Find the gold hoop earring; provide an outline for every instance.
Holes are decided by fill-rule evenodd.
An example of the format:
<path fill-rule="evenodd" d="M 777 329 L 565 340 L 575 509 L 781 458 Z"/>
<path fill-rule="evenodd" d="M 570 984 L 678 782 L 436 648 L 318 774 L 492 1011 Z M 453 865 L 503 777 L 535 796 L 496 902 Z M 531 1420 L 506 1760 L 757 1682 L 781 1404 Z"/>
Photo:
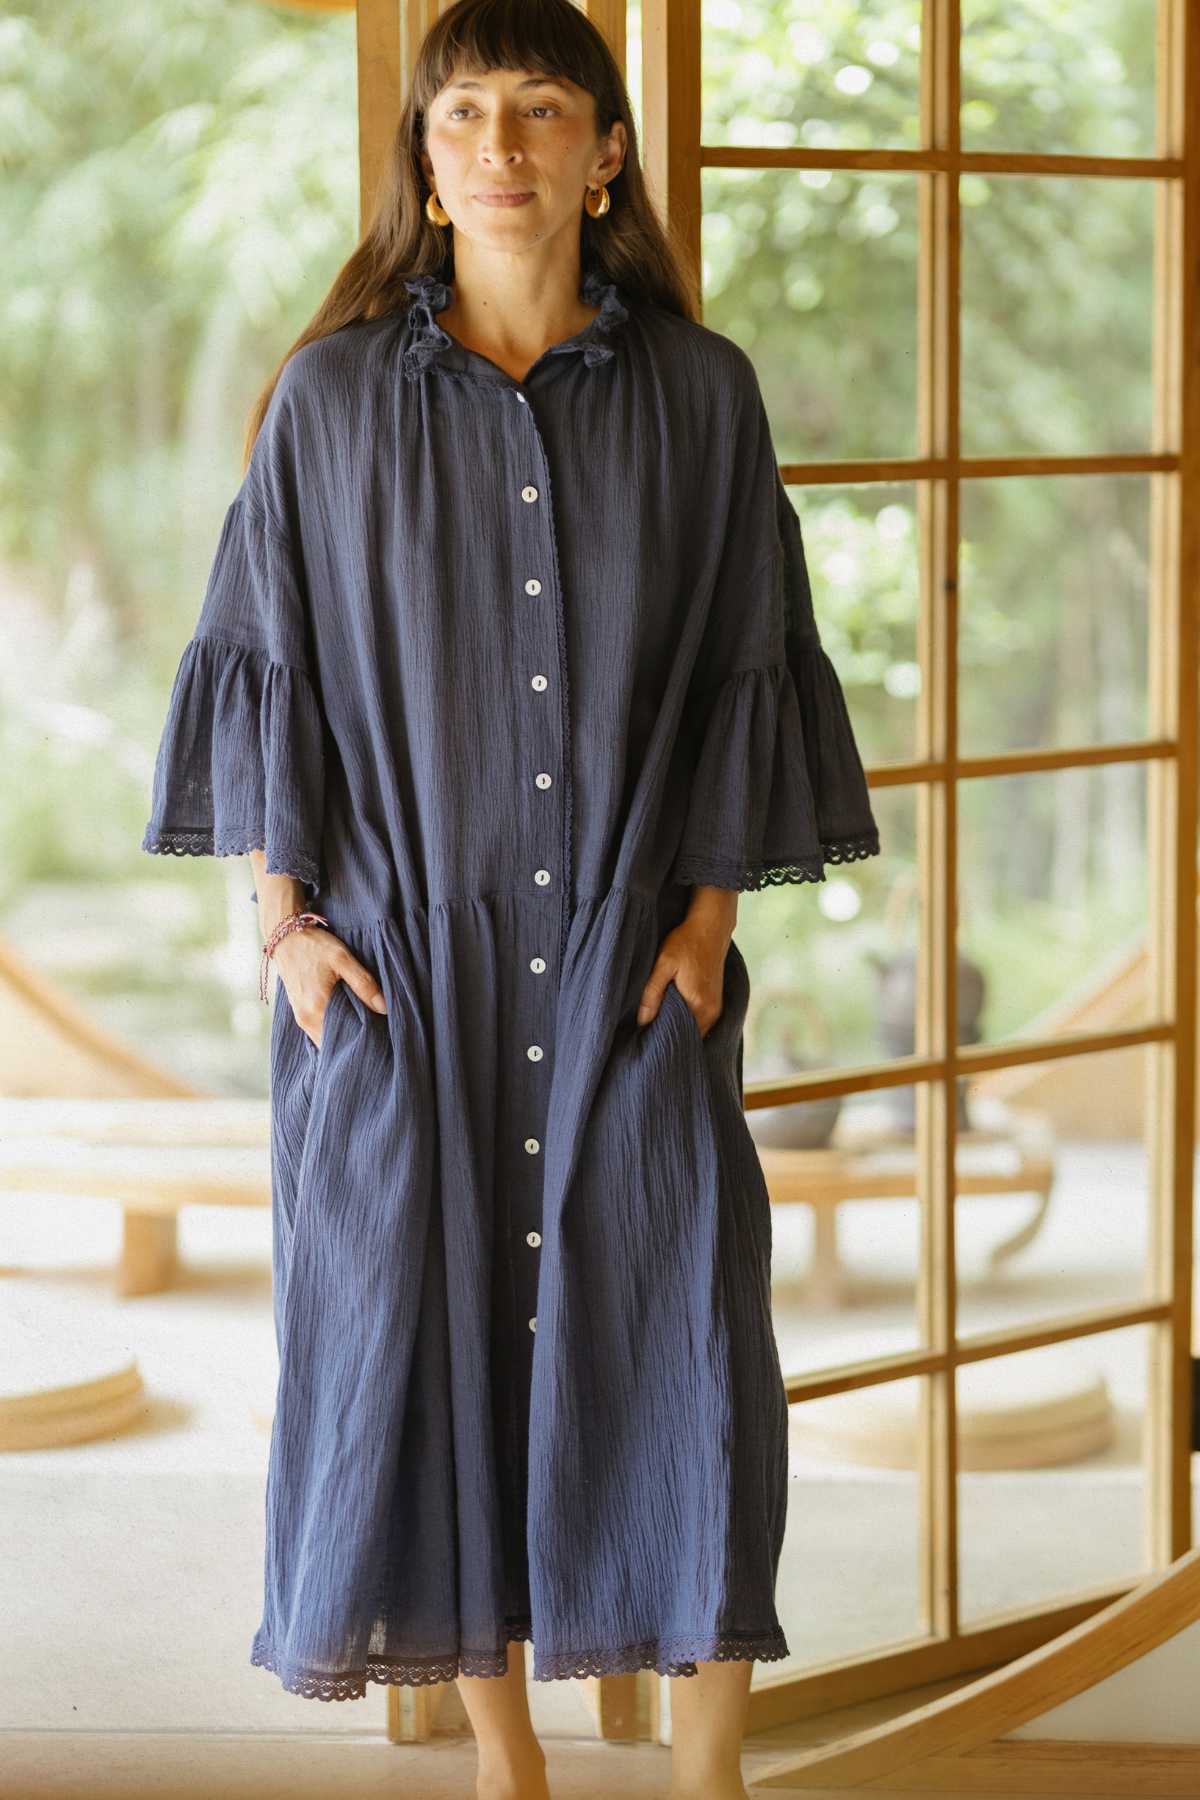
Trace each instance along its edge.
<path fill-rule="evenodd" d="M 604 216 L 608 212 L 610 205 L 610 196 L 606 185 L 601 185 L 598 189 L 586 188 L 585 193 L 585 207 L 590 216 L 596 218 Z"/>
<path fill-rule="evenodd" d="M 437 195 L 437 191 L 433 190 L 429 195 L 425 204 L 425 213 L 430 222 L 440 226 L 444 226 L 450 223 L 450 216 L 441 205 Z"/>

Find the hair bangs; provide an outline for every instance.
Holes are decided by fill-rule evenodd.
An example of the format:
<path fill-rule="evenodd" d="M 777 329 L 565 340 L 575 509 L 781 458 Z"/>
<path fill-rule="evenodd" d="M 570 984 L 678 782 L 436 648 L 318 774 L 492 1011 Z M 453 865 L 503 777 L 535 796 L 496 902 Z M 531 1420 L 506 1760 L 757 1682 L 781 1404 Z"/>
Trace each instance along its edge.
<path fill-rule="evenodd" d="M 597 96 L 609 87 L 608 71 L 596 51 L 593 28 L 575 5 L 543 4 L 541 0 L 482 0 L 467 10 L 447 13 L 432 26 L 418 70 L 414 70 L 414 101 L 422 113 L 456 73 L 485 74 L 493 70 L 524 71 L 568 80 Z"/>

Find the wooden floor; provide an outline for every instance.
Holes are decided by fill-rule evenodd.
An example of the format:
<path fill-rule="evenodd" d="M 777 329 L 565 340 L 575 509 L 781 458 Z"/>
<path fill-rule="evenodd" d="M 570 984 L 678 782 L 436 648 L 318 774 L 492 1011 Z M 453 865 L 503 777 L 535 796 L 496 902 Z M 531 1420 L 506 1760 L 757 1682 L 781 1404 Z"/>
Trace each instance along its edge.
<path fill-rule="evenodd" d="M 394 1795 L 419 1800 L 473 1800 L 475 1755 L 470 1736 L 441 1736 L 427 1746 L 391 1745 L 374 1732 L 329 1734 L 317 1728 L 296 1734 L 171 1734 L 159 1732 L 0 1732 L 0 1800 L 77 1800 L 215 1800 L 334 1800 Z M 552 1800 L 665 1800 L 670 1775 L 670 1749 L 659 1745 L 597 1742 L 545 1735 Z M 746 1741 L 742 1772 L 751 1794 L 755 1770 L 775 1762 L 792 1747 L 811 1746 L 896 1715 L 964 1684 L 950 1682 L 758 1734 Z M 821 1800 L 825 1790 L 807 1789 L 807 1800 Z"/>
<path fill-rule="evenodd" d="M 449 1740 L 430 1747 L 395 1747 L 368 1740 L 297 1737 L 165 1736 L 161 1734 L 0 1734 L 0 1796 L 8 1800 L 152 1800 L 335 1800 L 395 1795 L 410 1800 L 474 1800 L 474 1753 L 471 1744 Z M 552 1741 L 547 1744 L 552 1800 L 665 1800 L 669 1781 L 669 1751 L 663 1747 Z M 851 1800 L 857 1794 L 880 1800 L 879 1790 L 805 1789 L 806 1800 Z M 747 1750 L 742 1770 L 751 1796 L 756 1754 Z M 1022 1795 L 1022 1800 L 1064 1800 L 1061 1792 L 1051 1796 Z M 1087 1800 L 1118 1800 L 1116 1795 L 1090 1794 Z M 944 1791 L 926 1800 L 957 1800 Z M 977 1791 L 956 1799 L 981 1800 Z M 923 1800 L 915 1790 L 905 1800 Z"/>

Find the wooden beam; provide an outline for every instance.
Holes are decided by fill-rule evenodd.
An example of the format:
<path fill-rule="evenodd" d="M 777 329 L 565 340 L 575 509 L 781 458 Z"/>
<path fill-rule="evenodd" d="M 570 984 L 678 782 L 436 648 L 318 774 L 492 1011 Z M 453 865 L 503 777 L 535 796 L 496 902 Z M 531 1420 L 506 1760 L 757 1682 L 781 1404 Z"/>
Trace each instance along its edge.
<path fill-rule="evenodd" d="M 1072 1629 L 955 1692 L 884 1723 L 772 1765 L 754 1775 L 754 1788 L 954 1789 L 946 1771 L 949 1762 L 959 1762 L 958 1792 L 1020 1791 L 969 1785 L 967 1757 L 986 1746 L 997 1752 L 997 1739 L 1068 1701 L 1141 1658 L 1200 1619 L 1200 1551 L 1196 1549 Z M 1196 1792 L 1195 1788 L 1158 1789 L 1139 1786 L 1137 1792 Z M 1065 1788 L 1066 1792 L 1106 1793 L 1120 1790 Z"/>

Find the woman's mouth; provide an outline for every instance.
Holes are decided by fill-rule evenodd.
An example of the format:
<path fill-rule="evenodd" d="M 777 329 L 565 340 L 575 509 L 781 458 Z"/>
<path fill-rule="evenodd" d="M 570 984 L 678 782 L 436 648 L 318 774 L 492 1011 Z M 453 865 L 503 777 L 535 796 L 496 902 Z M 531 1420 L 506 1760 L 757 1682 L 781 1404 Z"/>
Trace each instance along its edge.
<path fill-rule="evenodd" d="M 518 192 L 498 191 L 500 192 L 481 193 L 477 197 L 483 204 L 500 207 L 509 206 L 518 206 L 527 202 L 533 198 L 532 191 Z"/>

